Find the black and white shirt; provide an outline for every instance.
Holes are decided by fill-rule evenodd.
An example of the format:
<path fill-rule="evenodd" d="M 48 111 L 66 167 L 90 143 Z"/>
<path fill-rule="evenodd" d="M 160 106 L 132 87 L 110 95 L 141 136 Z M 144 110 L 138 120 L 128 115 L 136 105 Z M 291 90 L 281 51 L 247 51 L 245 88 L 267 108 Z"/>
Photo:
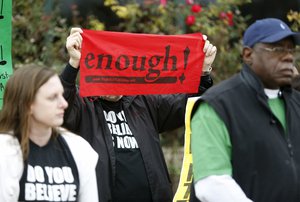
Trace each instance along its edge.
<path fill-rule="evenodd" d="M 74 160 L 69 148 L 62 136 L 58 136 L 57 138 L 51 138 L 46 146 L 41 147 L 30 141 L 30 151 L 28 159 L 25 163 L 23 174 L 20 183 L 20 190 L 19 201 L 77 201 L 79 189 L 79 180 L 78 171 Z"/>
<path fill-rule="evenodd" d="M 146 173 L 144 164 L 138 144 L 130 128 L 126 119 L 126 114 L 125 114 L 120 101 L 116 102 L 111 102 L 102 100 L 103 111 L 107 124 L 112 136 L 112 140 L 115 151 L 116 159 L 116 178 L 114 191 L 113 195 L 114 201 L 119 202 L 131 201 L 132 202 L 148 202 L 152 201 L 151 196 L 150 189 Z"/>

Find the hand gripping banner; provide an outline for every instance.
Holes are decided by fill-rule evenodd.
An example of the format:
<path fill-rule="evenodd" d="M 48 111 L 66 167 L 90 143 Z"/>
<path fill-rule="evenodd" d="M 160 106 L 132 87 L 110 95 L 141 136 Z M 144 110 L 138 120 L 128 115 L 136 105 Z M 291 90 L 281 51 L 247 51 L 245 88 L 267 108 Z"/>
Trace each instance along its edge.
<path fill-rule="evenodd" d="M 7 81 L 9 77 L 12 73 L 11 49 L 11 45 L 12 27 L 11 23 L 12 11 L 12 1 L 10 0 L 0 0 L 0 109 L 2 108 L 3 100 L 3 95 L 5 86 Z"/>
<path fill-rule="evenodd" d="M 116 32 L 84 30 L 82 34 L 83 39 L 80 64 L 80 96 L 117 95 L 159 94 L 188 93 L 196 93 L 199 87 L 204 57 L 203 49 L 204 43 L 201 33 L 177 35 L 132 34 L 132 33 Z"/>

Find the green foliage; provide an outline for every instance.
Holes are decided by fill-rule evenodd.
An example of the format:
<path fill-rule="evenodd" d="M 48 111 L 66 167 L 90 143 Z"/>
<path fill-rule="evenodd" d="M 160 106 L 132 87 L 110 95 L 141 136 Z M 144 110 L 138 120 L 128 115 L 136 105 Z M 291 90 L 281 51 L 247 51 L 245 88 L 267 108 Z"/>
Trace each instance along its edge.
<path fill-rule="evenodd" d="M 15 67 L 26 64 L 33 63 L 40 63 L 49 66 L 61 66 L 63 60 L 65 62 L 67 61 L 64 49 L 65 45 L 65 41 L 68 34 L 65 21 L 65 20 L 58 16 L 58 10 L 55 10 L 48 13 L 45 9 L 44 1 L 37 1 L 30 0 L 26 1 L 13 1 L 12 44 L 12 55 L 14 66 Z"/>
<path fill-rule="evenodd" d="M 287 14 L 287 18 L 291 23 L 291 29 L 294 31 L 299 32 L 300 30 L 300 13 L 296 11 L 292 11 L 292 10 Z M 300 53 L 298 50 L 298 54 L 297 52 L 295 60 L 296 67 L 298 70 L 299 72 L 300 70 Z"/>
<path fill-rule="evenodd" d="M 181 34 L 185 33 L 185 28 L 181 25 L 180 18 L 177 13 L 180 13 L 181 6 L 170 1 L 165 7 L 161 5 L 152 4 L 148 5 L 134 4 L 127 4 L 126 7 L 128 11 L 128 15 L 126 17 L 123 22 L 120 23 L 120 30 L 127 32 L 143 33 L 160 34 Z"/>
<path fill-rule="evenodd" d="M 300 13 L 296 11 L 292 11 L 292 9 L 287 15 L 287 19 L 292 23 L 291 28 L 294 31 L 300 31 Z"/>

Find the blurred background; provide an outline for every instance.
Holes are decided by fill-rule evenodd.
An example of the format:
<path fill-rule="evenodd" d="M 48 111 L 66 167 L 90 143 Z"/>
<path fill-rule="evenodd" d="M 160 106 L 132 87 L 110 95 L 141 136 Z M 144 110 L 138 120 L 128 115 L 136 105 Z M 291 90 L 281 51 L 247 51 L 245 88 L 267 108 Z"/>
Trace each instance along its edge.
<path fill-rule="evenodd" d="M 241 48 L 241 41 L 243 32 L 248 25 L 258 19 L 266 17 L 275 17 L 281 19 L 291 26 L 294 31 L 300 31 L 300 0 L 184 0 L 132 0 L 46 0 L 42 1 L 26 0 L 13 0 L 12 40 L 12 59 L 14 68 L 34 63 L 43 64 L 56 69 L 59 73 L 68 60 L 65 47 L 65 41 L 71 27 L 79 27 L 87 29 L 140 33 L 165 34 L 180 34 L 198 32 L 206 34 L 211 42 L 219 49 L 213 67 L 212 75 L 216 84 L 229 77 L 240 70 L 241 66 L 240 54 Z M 162 134 L 161 139 L 165 155 L 175 190 L 177 186 L 183 157 L 184 127 Z M 298 68 L 299 63 L 297 58 L 296 64 Z"/>

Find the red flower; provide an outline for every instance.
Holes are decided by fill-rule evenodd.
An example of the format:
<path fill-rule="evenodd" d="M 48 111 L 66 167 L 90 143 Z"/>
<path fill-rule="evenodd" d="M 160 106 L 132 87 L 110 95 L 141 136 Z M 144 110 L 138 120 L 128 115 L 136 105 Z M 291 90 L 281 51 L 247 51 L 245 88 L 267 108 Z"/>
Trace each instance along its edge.
<path fill-rule="evenodd" d="M 190 26 L 194 24 L 195 24 L 195 16 L 191 15 L 190 15 L 186 17 L 185 21 L 188 26 Z"/>
<path fill-rule="evenodd" d="M 227 16 L 225 12 L 221 12 L 219 16 L 220 19 L 225 19 Z"/>
<path fill-rule="evenodd" d="M 230 11 L 228 12 L 221 12 L 219 16 L 220 19 L 223 20 L 227 21 L 227 22 L 229 26 L 233 26 L 234 24 L 233 17 L 234 19 L 234 14 Z"/>
<path fill-rule="evenodd" d="M 160 4 L 163 6 L 166 6 L 167 2 L 167 0 L 160 0 Z"/>
<path fill-rule="evenodd" d="M 233 19 L 234 16 L 232 12 L 228 12 L 226 13 L 227 17 L 228 25 L 231 26 L 235 25 L 234 24 Z"/>
<path fill-rule="evenodd" d="M 197 4 L 194 4 L 191 8 L 191 12 L 197 13 L 201 12 L 202 8 L 201 5 Z"/>

